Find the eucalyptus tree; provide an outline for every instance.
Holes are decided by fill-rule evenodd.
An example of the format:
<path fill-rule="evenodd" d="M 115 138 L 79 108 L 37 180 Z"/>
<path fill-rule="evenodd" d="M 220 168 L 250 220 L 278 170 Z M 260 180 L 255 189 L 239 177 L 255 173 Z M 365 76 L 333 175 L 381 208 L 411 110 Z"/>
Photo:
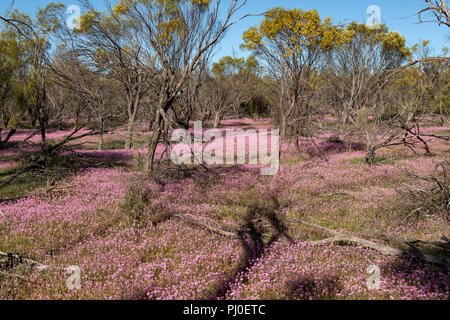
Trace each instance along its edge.
<path fill-rule="evenodd" d="M 317 77 L 321 70 L 326 66 L 324 57 L 326 53 L 342 43 L 344 39 L 340 29 L 333 25 L 330 18 L 322 20 L 316 10 L 306 11 L 299 9 L 288 10 L 281 8 L 276 8 L 267 12 L 263 21 L 258 25 L 247 30 L 243 36 L 245 48 L 252 51 L 255 56 L 263 60 L 272 78 L 279 83 L 279 101 L 275 110 L 280 130 L 280 135 L 283 139 L 287 134 L 292 135 L 301 134 L 309 120 L 312 110 L 311 98 L 314 93 Z"/>
<path fill-rule="evenodd" d="M 15 129 L 14 120 L 18 112 L 15 107 L 15 93 L 17 85 L 17 79 L 20 75 L 25 66 L 24 49 L 20 43 L 15 33 L 8 31 L 7 28 L 0 33 L 0 115 L 3 127 L 0 128 L 0 132 L 9 127 L 9 131 L 4 140 L 0 140 L 0 142 L 6 143 L 16 131 Z"/>
<path fill-rule="evenodd" d="M 153 170 L 156 148 L 160 140 L 161 135 L 165 128 L 172 126 L 171 121 L 167 114 L 174 107 L 174 103 L 179 96 L 188 89 L 190 77 L 200 68 L 228 29 L 242 18 L 233 20 L 236 14 L 246 2 L 245 0 L 230 0 L 227 9 L 221 0 L 122 0 L 114 9 L 116 14 L 124 17 L 142 27 L 141 32 L 143 42 L 149 49 L 149 56 L 154 57 L 154 69 L 158 71 L 158 80 L 160 84 L 153 123 L 153 133 L 148 145 L 148 151 L 144 167 L 145 170 Z"/>
<path fill-rule="evenodd" d="M 52 3 L 41 9 L 39 9 L 35 17 L 31 17 L 25 14 L 14 11 L 9 16 L 10 21 L 15 21 L 17 24 L 8 23 L 9 32 L 15 33 L 21 45 L 25 52 L 26 65 L 18 95 L 20 96 L 19 103 L 25 105 L 28 110 L 31 117 L 37 120 L 41 137 L 41 148 L 44 156 L 47 152 L 46 130 L 48 126 L 51 116 L 47 101 L 46 87 L 49 83 L 48 62 L 52 53 L 51 48 L 51 41 L 57 29 L 60 27 L 65 7 L 61 4 Z M 18 23 L 23 28 L 17 28 Z"/>
<path fill-rule="evenodd" d="M 414 120 L 414 113 L 411 109 L 403 108 L 399 105 L 400 99 L 393 99 L 393 95 L 399 95 L 391 91 L 394 82 L 403 71 L 408 69 L 403 67 L 409 62 L 412 56 L 410 49 L 406 45 L 406 39 L 396 32 L 390 31 L 384 24 L 375 28 L 353 22 L 346 27 L 344 32 L 345 42 L 328 54 L 328 82 L 335 102 L 340 104 L 336 107 L 340 114 L 343 124 L 351 123 L 364 137 L 367 150 L 366 161 L 370 164 L 374 163 L 376 151 L 381 148 L 401 144 L 411 147 L 412 145 L 406 137 L 405 127 L 411 127 L 408 123 Z"/>
<path fill-rule="evenodd" d="M 99 136 L 99 144 L 98 149 L 102 151 L 104 142 L 105 122 L 106 118 L 112 113 L 118 115 L 117 109 L 120 109 L 115 105 L 121 100 L 116 96 L 119 89 L 119 83 L 114 77 L 110 77 L 109 74 L 103 74 L 89 68 L 89 65 L 84 63 L 81 57 L 76 55 L 74 51 L 69 51 L 61 50 L 55 58 L 51 67 L 53 77 L 58 80 L 54 81 L 64 90 L 67 90 L 72 95 L 77 95 L 79 100 L 86 101 L 85 110 L 96 117 Z"/>
<path fill-rule="evenodd" d="M 385 81 L 390 78 L 391 72 L 400 66 L 411 56 L 411 52 L 405 45 L 405 39 L 396 32 L 389 32 L 388 28 L 383 25 L 378 28 L 372 28 L 364 24 L 353 22 L 346 27 L 345 32 L 346 41 L 328 54 L 329 79 L 334 94 L 341 103 L 340 114 L 344 125 L 349 121 L 354 123 L 356 114 L 361 108 L 370 104 L 370 100 L 376 97 L 389 82 Z"/>
<path fill-rule="evenodd" d="M 422 16 L 425 14 L 430 14 L 433 18 L 432 22 L 436 22 L 440 25 L 445 25 L 450 28 L 450 14 L 448 2 L 447 0 L 423 0 L 425 3 L 425 8 L 419 11 L 418 16 L 419 14 L 419 20 L 423 23 Z M 429 20 L 424 22 L 430 22 Z"/>
<path fill-rule="evenodd" d="M 202 99 L 201 92 L 205 87 L 207 76 L 206 67 L 202 67 L 192 75 L 185 90 L 176 98 L 169 114 L 173 119 L 175 125 L 181 128 L 188 129 L 190 125 L 190 121 L 193 120 L 196 115 L 202 114 L 201 106 L 206 103 Z M 209 109 L 209 104 L 205 104 L 205 110 Z"/>
<path fill-rule="evenodd" d="M 423 41 L 422 43 L 414 45 L 411 49 L 415 60 L 420 62 L 404 70 L 395 77 L 394 85 L 390 88 L 397 91 L 393 94 L 398 105 L 407 109 L 417 117 L 422 115 L 437 114 L 443 115 L 448 113 L 448 97 L 449 79 L 450 66 L 448 61 L 442 60 L 435 57 L 437 59 L 429 58 L 433 53 L 430 46 L 430 41 Z"/>
<path fill-rule="evenodd" d="M 223 57 L 217 62 L 212 65 L 211 76 L 206 81 L 203 93 L 204 98 L 207 102 L 209 107 L 208 109 L 213 119 L 214 128 L 217 128 L 224 116 L 228 113 L 239 114 L 241 105 L 250 102 L 252 98 L 252 89 L 257 83 L 257 79 L 261 70 L 259 63 L 252 54 L 247 59 L 241 58 L 235 58 L 228 56 Z"/>
<path fill-rule="evenodd" d="M 20 74 L 20 70 L 23 70 L 26 63 L 24 55 L 25 49 L 21 44 L 18 36 L 21 32 L 21 21 L 15 20 L 10 14 L 15 1 L 11 1 L 10 5 L 3 15 L 0 15 L 0 21 L 2 25 L 0 36 L 0 115 L 3 125 L 0 129 L 0 134 L 9 127 L 9 131 L 4 138 L 0 135 L 0 146 L 5 145 L 16 132 L 14 117 L 17 116 L 15 93 L 16 89 L 17 79 Z M 17 12 L 14 14 L 17 16 Z"/>
<path fill-rule="evenodd" d="M 150 46 L 145 37 L 145 21 L 136 20 L 121 13 L 120 4 L 113 8 L 111 1 L 107 2 L 107 10 L 103 12 L 96 11 L 88 0 L 81 0 L 86 12 L 81 18 L 81 27 L 70 36 L 75 38 L 73 50 L 81 53 L 87 61 L 91 63 L 91 68 L 101 73 L 106 73 L 119 82 L 126 100 L 125 109 L 127 116 L 127 135 L 125 145 L 127 149 L 131 148 L 137 117 L 143 103 L 143 98 L 150 89 L 154 89 L 157 73 L 154 67 L 154 57 Z"/>

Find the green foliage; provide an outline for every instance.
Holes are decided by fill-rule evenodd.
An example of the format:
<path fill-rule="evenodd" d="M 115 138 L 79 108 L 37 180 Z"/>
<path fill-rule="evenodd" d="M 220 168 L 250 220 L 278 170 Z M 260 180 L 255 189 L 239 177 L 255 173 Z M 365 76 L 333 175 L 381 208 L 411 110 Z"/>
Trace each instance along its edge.
<path fill-rule="evenodd" d="M 255 74 L 259 74 L 262 70 L 258 60 L 251 54 L 247 59 L 241 58 L 235 58 L 228 56 L 222 57 L 218 62 L 213 64 L 212 68 L 212 72 L 216 77 L 236 75 Z"/>
<path fill-rule="evenodd" d="M 450 170 L 450 164 L 447 160 L 437 164 L 433 173 L 428 176 L 417 176 L 408 172 L 406 173 L 414 179 L 414 183 L 405 190 L 398 190 L 397 195 L 392 201 L 392 206 L 388 210 L 390 214 L 400 220 L 402 223 L 432 218 L 440 216 L 449 222 L 450 218 L 449 214 L 450 210 L 450 177 L 448 173 Z M 420 183 L 428 183 L 423 188 Z"/>
<path fill-rule="evenodd" d="M 257 94 L 252 94 L 249 100 L 241 104 L 241 108 L 247 113 L 253 116 L 253 117 L 257 117 L 261 115 L 268 114 L 270 111 L 271 104 L 269 100 L 263 95 L 259 94 L 255 93 Z"/>
<path fill-rule="evenodd" d="M 39 9 L 37 15 L 37 24 L 42 33 L 47 34 L 54 32 L 61 27 L 61 19 L 66 9 L 64 4 L 60 3 L 51 3 L 43 9 Z"/>
<path fill-rule="evenodd" d="M 50 37 L 61 28 L 66 6 L 60 3 L 51 3 L 43 9 L 39 9 L 34 18 L 15 10 L 10 14 L 10 18 L 16 20 L 19 27 L 6 23 L 0 34 L 0 111 L 5 125 L 18 125 L 18 119 L 27 112 L 33 123 L 40 116 L 44 117 L 41 109 L 45 107 L 46 96 L 43 89 L 50 81 L 44 68 L 44 58 L 50 51 Z"/>
<path fill-rule="evenodd" d="M 417 114 L 428 114 L 432 113 L 437 114 L 448 115 L 450 111 L 450 67 L 447 62 L 435 60 L 437 61 L 424 62 L 419 65 L 403 70 L 394 80 L 392 87 L 395 96 L 399 96 L 403 98 L 398 107 L 407 111 L 413 111 Z M 416 44 L 411 48 L 415 59 L 427 58 L 431 53 L 429 45 L 430 41 L 424 41 L 420 44 Z"/>
<path fill-rule="evenodd" d="M 124 223 L 130 227 L 143 228 L 150 224 L 156 225 L 161 222 L 170 218 L 170 214 L 164 204 L 158 201 L 157 191 L 154 191 L 149 188 L 144 179 L 138 177 L 135 182 L 131 184 L 126 195 L 124 200 L 120 206 L 122 212 L 125 219 Z"/>
<path fill-rule="evenodd" d="M 5 128 L 9 125 L 15 126 L 15 124 L 10 121 L 15 115 L 17 111 L 14 101 L 15 94 L 20 83 L 18 80 L 26 65 L 26 46 L 22 43 L 16 34 L 7 30 L 3 30 L 0 34 L 0 112 Z"/>

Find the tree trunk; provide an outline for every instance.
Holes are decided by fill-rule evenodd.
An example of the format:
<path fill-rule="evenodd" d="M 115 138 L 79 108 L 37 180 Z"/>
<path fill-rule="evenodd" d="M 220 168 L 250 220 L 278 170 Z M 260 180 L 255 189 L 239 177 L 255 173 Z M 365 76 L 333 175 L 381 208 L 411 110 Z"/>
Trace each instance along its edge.
<path fill-rule="evenodd" d="M 366 154 L 365 157 L 365 159 L 366 163 L 370 165 L 371 167 L 375 162 L 375 151 L 373 149 L 369 149 Z"/>
<path fill-rule="evenodd" d="M 157 112 L 155 118 L 155 120 L 153 126 L 153 131 L 151 140 L 149 144 L 149 147 L 144 166 L 144 170 L 150 172 L 154 171 L 153 170 L 154 160 L 157 146 L 160 138 L 161 132 L 161 127 L 162 117 L 160 113 L 161 112 Z"/>
<path fill-rule="evenodd" d="M 301 147 L 300 144 L 300 138 L 299 136 L 295 138 L 296 140 L 295 142 L 298 154 L 301 155 L 302 153 Z"/>
<path fill-rule="evenodd" d="M 132 141 L 134 129 L 135 122 L 134 120 L 134 116 L 133 116 L 129 118 L 128 125 L 127 134 L 126 138 L 125 149 L 128 150 L 132 148 Z"/>
<path fill-rule="evenodd" d="M 78 112 L 77 112 L 75 116 L 75 121 L 74 125 L 75 125 L 74 127 L 75 129 L 78 128 L 80 120 L 80 116 Z"/>
<path fill-rule="evenodd" d="M 104 144 L 104 119 L 101 115 L 101 117 L 99 117 L 99 127 L 100 131 L 99 136 L 99 145 L 98 149 L 99 151 L 103 150 Z"/>
<path fill-rule="evenodd" d="M 221 121 L 221 117 L 220 115 L 216 115 L 214 121 L 214 128 L 218 128 L 220 125 Z"/>
<path fill-rule="evenodd" d="M 286 118 L 283 114 L 282 116 L 281 114 L 279 122 L 280 128 L 280 137 L 281 141 L 285 138 L 286 134 Z"/>
<path fill-rule="evenodd" d="M 431 155 L 432 155 L 431 151 L 427 142 L 419 136 L 416 136 L 417 140 L 419 140 L 424 146 L 425 152 L 426 150 L 426 155 L 430 156 Z"/>
<path fill-rule="evenodd" d="M 344 125 L 348 124 L 349 120 L 349 113 L 345 110 L 343 114 L 342 123 Z"/>
<path fill-rule="evenodd" d="M 189 130 L 191 117 L 189 115 L 186 119 L 186 122 L 184 124 L 184 128 L 185 130 Z"/>
<path fill-rule="evenodd" d="M 41 150 L 44 155 L 47 151 L 46 136 L 46 125 L 44 119 L 43 120 L 40 116 L 39 119 L 39 123 L 41 138 Z"/>
<path fill-rule="evenodd" d="M 16 129 L 15 128 L 11 128 L 6 137 L 3 141 L 3 143 L 8 143 L 9 139 L 16 133 Z"/>
<path fill-rule="evenodd" d="M 128 109 L 128 126 L 126 140 L 125 145 L 125 149 L 129 150 L 130 149 L 132 148 L 132 142 L 135 124 L 135 121 L 140 101 L 140 93 L 138 92 L 136 97 L 135 98 L 135 99 L 130 98 L 127 109 Z"/>

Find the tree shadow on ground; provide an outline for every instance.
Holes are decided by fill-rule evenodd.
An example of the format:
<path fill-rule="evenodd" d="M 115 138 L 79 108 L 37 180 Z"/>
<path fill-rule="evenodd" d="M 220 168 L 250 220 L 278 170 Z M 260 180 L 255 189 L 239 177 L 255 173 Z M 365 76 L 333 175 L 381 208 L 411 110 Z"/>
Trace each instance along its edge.
<path fill-rule="evenodd" d="M 327 300 L 332 299 L 342 290 L 342 286 L 336 276 L 323 275 L 319 277 L 315 277 L 314 275 L 309 274 L 307 275 L 303 275 L 291 281 L 287 284 L 289 289 L 286 298 L 290 300 L 310 300 L 325 299 Z"/>
<path fill-rule="evenodd" d="M 421 293 L 428 297 L 431 297 L 435 295 L 442 297 L 450 298 L 450 281 L 449 274 L 450 268 L 441 265 L 425 262 L 415 249 L 410 252 L 406 251 L 404 255 L 396 258 L 385 264 L 380 266 L 383 274 L 391 275 L 394 279 L 396 278 L 407 284 L 420 290 Z M 419 297 L 410 297 L 413 298 L 421 298 Z M 415 258 L 412 254 L 417 256 Z"/>
<path fill-rule="evenodd" d="M 244 223 L 239 230 L 240 240 L 244 253 L 236 269 L 232 272 L 230 276 L 225 276 L 225 280 L 221 281 L 215 290 L 214 293 L 208 296 L 207 300 L 220 300 L 225 299 L 233 284 L 240 279 L 245 283 L 248 279 L 247 278 L 248 271 L 259 261 L 262 259 L 266 251 L 277 241 L 283 236 L 291 242 L 295 241 L 287 234 L 287 229 L 283 223 L 279 220 L 276 214 L 276 210 L 281 206 L 276 196 L 272 196 L 270 205 L 264 206 L 256 204 L 248 207 L 248 211 Z"/>
<path fill-rule="evenodd" d="M 118 163 L 116 158 L 111 159 L 76 153 L 61 154 L 61 153 L 47 157 L 43 162 L 39 158 L 39 153 L 24 154 L 21 159 L 18 166 L 4 171 L 0 173 L 0 202 L 13 201 L 27 197 L 30 192 L 45 186 L 49 187 L 53 186 L 58 182 L 74 176 L 85 170 L 94 169 L 111 168 L 121 166 L 127 166 L 123 163 Z"/>

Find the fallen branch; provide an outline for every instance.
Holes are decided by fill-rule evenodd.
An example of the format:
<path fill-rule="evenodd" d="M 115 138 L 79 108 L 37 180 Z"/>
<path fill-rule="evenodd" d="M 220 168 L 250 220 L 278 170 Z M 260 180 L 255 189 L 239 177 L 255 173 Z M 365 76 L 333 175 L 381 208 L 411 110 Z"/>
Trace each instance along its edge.
<path fill-rule="evenodd" d="M 28 196 L 18 196 L 20 197 L 16 197 L 8 198 L 0 199 L 0 203 L 10 202 L 14 202 L 20 200 L 28 198 Z"/>
<path fill-rule="evenodd" d="M 0 271 L 0 277 L 5 276 L 3 277 L 17 278 L 23 281 L 28 282 L 32 282 L 31 280 L 23 276 L 12 274 L 11 274 L 4 272 Z"/>
<path fill-rule="evenodd" d="M 40 130 L 36 130 L 32 132 L 28 135 L 29 136 L 22 141 L 18 143 L 15 147 L 18 148 L 23 145 L 26 144 L 28 140 L 29 140 L 39 133 L 40 133 Z"/>
<path fill-rule="evenodd" d="M 336 237 L 331 237 L 333 238 L 328 238 L 321 240 L 309 241 L 307 242 L 309 245 L 316 246 L 328 244 L 338 241 L 336 239 Z"/>
<path fill-rule="evenodd" d="M 419 249 L 415 248 L 411 251 L 402 250 L 379 244 L 365 239 L 344 234 L 340 232 L 315 224 L 297 219 L 293 219 L 284 222 L 287 223 L 298 223 L 317 229 L 330 233 L 335 237 L 315 242 L 316 244 L 337 242 L 341 242 L 341 241 L 354 243 L 359 245 L 363 247 L 369 248 L 380 252 L 385 255 L 396 256 L 403 256 L 407 254 L 423 260 L 430 263 L 437 264 L 447 267 L 450 267 L 450 259 L 446 258 L 442 258 L 424 254 Z"/>
<path fill-rule="evenodd" d="M 85 137 L 96 135 L 98 134 L 98 132 L 94 130 L 92 130 L 86 133 L 76 136 L 75 135 L 84 128 L 84 126 L 80 126 L 76 128 L 75 128 L 68 136 L 61 141 L 55 145 L 48 148 L 47 152 L 50 153 L 54 152 L 66 145 L 69 142 L 76 140 L 78 140 Z"/>
<path fill-rule="evenodd" d="M 392 241 L 398 242 L 402 243 L 406 245 L 415 245 L 419 244 L 430 245 L 441 248 L 446 250 L 450 250 L 450 239 L 449 239 L 444 236 L 440 238 L 444 241 L 443 242 L 433 241 L 426 241 L 418 239 L 399 239 L 387 233 L 378 233 L 377 236 L 380 236 Z"/>
<path fill-rule="evenodd" d="M 197 225 L 204 227 L 209 230 L 217 234 L 229 237 L 239 238 L 241 237 L 238 231 L 228 231 L 224 229 L 216 227 L 209 225 L 202 221 L 191 216 L 189 216 L 182 214 L 174 214 L 173 217 L 177 217 L 184 220 Z"/>
<path fill-rule="evenodd" d="M 6 180 L 4 182 L 0 183 L 0 188 L 5 186 L 7 185 L 16 178 L 21 175 L 35 168 L 40 167 L 41 161 L 38 161 L 28 166 L 17 172 L 10 177 Z"/>
<path fill-rule="evenodd" d="M 69 192 L 71 188 L 77 187 L 75 186 L 77 185 L 73 185 L 59 186 L 55 185 L 55 186 L 50 187 L 42 191 L 43 194 L 47 194 L 51 192 L 55 193 L 58 192 Z"/>
<path fill-rule="evenodd" d="M 356 199 L 356 197 L 350 194 L 342 192 L 333 192 L 333 193 L 321 195 L 317 196 L 320 198 L 330 198 L 336 196 L 348 197 L 349 198 Z"/>
<path fill-rule="evenodd" d="M 23 257 L 16 254 L 10 253 L 5 253 L 0 251 L 0 260 L 3 256 L 3 260 L 7 263 L 11 263 L 24 264 L 29 266 L 32 268 L 36 268 L 36 270 L 41 271 L 48 268 L 48 266 L 36 261 L 29 259 Z"/>
<path fill-rule="evenodd" d="M 369 240 L 349 235 L 321 226 L 316 224 L 297 219 L 292 219 L 283 222 L 286 223 L 299 223 L 312 228 L 321 230 L 334 235 L 333 237 L 321 240 L 306 242 L 311 245 L 320 245 L 338 242 L 347 242 L 354 243 L 362 247 L 373 249 L 385 255 L 394 256 L 398 257 L 407 254 L 423 260 L 430 263 L 437 264 L 447 267 L 450 267 L 450 259 L 446 258 L 442 258 L 425 254 L 415 247 L 410 243 L 408 245 L 414 250 L 410 251 L 402 250 L 379 244 Z M 227 230 L 216 222 L 217 228 L 189 215 L 179 214 L 175 214 L 171 217 L 176 217 L 207 229 L 214 233 L 224 236 L 238 238 L 238 239 L 242 237 L 242 230 Z"/>

